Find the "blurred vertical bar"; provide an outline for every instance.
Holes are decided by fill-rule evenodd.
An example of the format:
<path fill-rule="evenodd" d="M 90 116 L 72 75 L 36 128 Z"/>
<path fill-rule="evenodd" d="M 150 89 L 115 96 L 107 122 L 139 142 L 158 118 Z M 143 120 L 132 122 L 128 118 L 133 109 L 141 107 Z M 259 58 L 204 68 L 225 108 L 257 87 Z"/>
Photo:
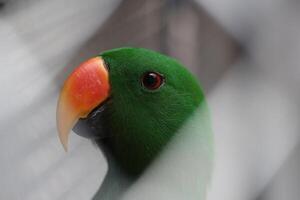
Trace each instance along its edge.
<path fill-rule="evenodd" d="M 168 29 L 167 40 L 168 54 L 181 60 L 186 66 L 190 67 L 192 71 L 198 75 L 202 83 L 203 87 L 207 90 L 211 89 L 224 72 L 225 70 L 229 68 L 239 55 L 240 48 L 238 43 L 227 33 L 225 31 L 206 11 L 193 1 L 189 0 L 186 1 L 182 0 L 171 0 L 172 4 L 169 6 L 168 23 L 167 22 Z"/>

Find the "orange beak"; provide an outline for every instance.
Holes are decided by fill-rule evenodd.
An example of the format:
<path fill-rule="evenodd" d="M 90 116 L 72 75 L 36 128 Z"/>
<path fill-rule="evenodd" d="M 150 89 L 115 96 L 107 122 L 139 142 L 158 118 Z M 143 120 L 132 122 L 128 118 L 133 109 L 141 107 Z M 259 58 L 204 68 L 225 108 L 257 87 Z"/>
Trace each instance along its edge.
<path fill-rule="evenodd" d="M 59 137 L 62 144 L 66 152 L 67 151 L 68 145 L 68 140 L 69 134 L 73 127 L 77 122 L 80 118 L 84 118 L 95 108 L 103 102 L 108 98 L 110 89 L 108 72 L 104 62 L 101 57 L 94 57 L 83 63 L 72 72 L 65 82 L 61 91 L 57 107 L 57 125 Z"/>

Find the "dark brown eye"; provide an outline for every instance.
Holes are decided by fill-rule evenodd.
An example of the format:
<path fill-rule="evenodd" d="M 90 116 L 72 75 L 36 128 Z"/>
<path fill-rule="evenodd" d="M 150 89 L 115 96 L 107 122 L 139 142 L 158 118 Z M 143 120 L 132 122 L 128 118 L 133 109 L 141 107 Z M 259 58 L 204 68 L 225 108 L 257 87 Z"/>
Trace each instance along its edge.
<path fill-rule="evenodd" d="M 142 80 L 141 81 L 143 86 L 148 89 L 151 90 L 155 90 L 159 88 L 164 82 L 164 77 L 160 74 L 156 72 L 147 72 L 142 76 Z"/>

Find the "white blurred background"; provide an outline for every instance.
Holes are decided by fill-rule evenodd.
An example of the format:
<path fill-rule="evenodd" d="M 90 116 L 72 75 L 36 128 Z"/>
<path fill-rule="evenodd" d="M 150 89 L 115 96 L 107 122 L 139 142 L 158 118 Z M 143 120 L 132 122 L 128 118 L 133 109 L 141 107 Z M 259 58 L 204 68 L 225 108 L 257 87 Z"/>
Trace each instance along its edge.
<path fill-rule="evenodd" d="M 106 49 L 123 46 L 136 46 L 150 48 L 177 58 L 199 76 L 207 95 L 212 115 L 216 152 L 215 168 L 208 200 L 298 200 L 300 196 L 300 127 L 299 123 L 300 107 L 300 2 L 296 0 L 194 0 L 85 0 L 0 0 L 0 83 L 1 87 L 0 110 L 0 199 L 11 200 L 22 200 L 90 199 L 101 183 L 107 167 L 101 153 L 91 142 L 73 134 L 71 137 L 69 154 L 65 154 L 56 136 L 55 117 L 56 103 L 60 86 L 69 72 L 82 61 Z"/>

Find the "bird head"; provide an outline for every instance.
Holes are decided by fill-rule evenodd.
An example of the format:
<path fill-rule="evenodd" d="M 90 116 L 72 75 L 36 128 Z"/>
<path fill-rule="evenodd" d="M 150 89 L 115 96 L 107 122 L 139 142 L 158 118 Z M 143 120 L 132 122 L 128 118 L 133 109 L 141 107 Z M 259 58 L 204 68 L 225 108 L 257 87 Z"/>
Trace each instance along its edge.
<path fill-rule="evenodd" d="M 199 106 L 204 99 L 203 93 L 196 79 L 185 67 L 175 60 L 156 52 L 140 48 L 120 48 L 107 51 L 83 63 L 75 69 L 65 82 L 60 95 L 57 111 L 57 121 L 59 136 L 62 144 L 67 150 L 68 136 L 71 130 L 80 135 L 90 138 L 105 141 L 106 148 L 122 168 L 129 174 L 140 174 L 163 149 L 177 132 L 177 131 Z"/>

